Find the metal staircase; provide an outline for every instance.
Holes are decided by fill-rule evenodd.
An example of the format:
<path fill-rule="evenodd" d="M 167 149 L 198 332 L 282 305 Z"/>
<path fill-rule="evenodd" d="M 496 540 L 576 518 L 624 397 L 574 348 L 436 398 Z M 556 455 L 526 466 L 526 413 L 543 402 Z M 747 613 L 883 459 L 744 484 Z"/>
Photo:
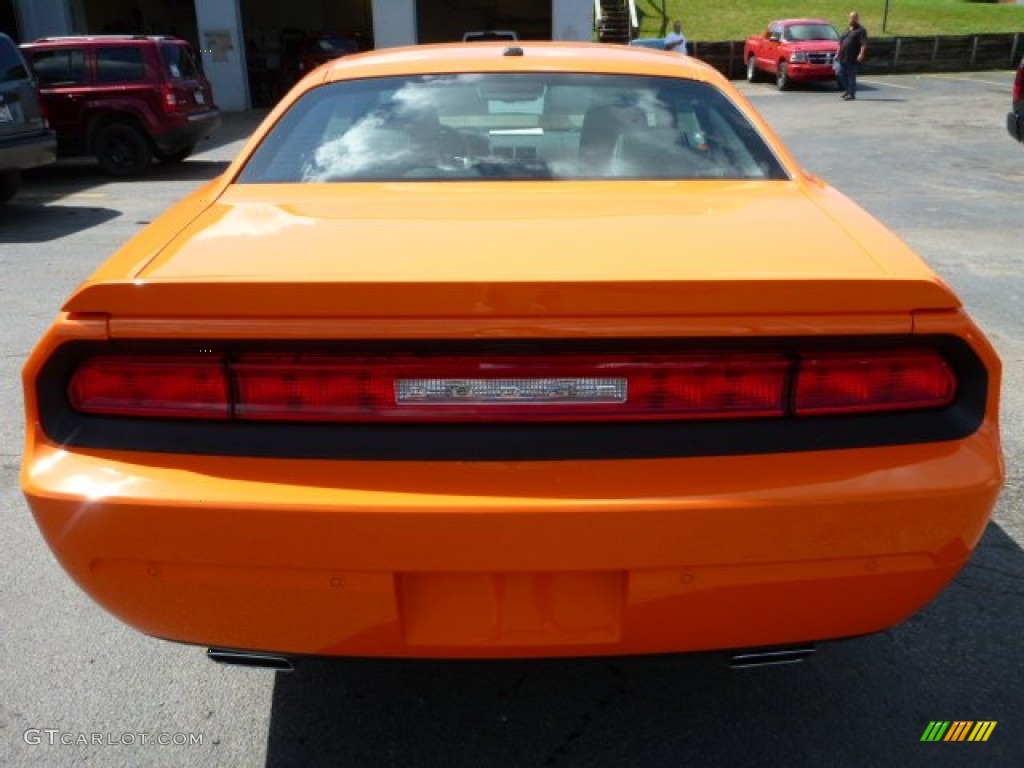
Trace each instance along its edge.
<path fill-rule="evenodd" d="M 635 10 L 630 6 L 634 4 L 629 0 L 600 0 L 596 9 L 598 13 L 598 38 L 600 42 L 607 43 L 628 44 L 633 36 L 633 19 L 635 19 Z"/>

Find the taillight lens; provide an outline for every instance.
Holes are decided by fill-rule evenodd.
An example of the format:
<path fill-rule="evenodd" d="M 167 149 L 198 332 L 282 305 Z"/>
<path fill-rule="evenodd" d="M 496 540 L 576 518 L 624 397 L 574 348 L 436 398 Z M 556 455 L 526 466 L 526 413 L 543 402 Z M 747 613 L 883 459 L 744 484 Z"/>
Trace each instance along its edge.
<path fill-rule="evenodd" d="M 1012 89 L 1012 99 L 1015 103 L 1024 100 L 1024 63 L 1021 65 L 1018 69 L 1014 81 Z"/>
<path fill-rule="evenodd" d="M 104 355 L 84 360 L 73 373 L 68 389 L 71 406 L 81 413 L 145 417 L 344 422 L 512 422 L 625 421 L 805 417 L 948 407 L 957 395 L 956 373 L 939 352 L 925 349 L 790 353 L 701 353 L 674 355 L 420 356 L 377 357 L 323 354 L 246 354 L 232 360 L 218 356 Z"/>
<path fill-rule="evenodd" d="M 224 419 L 230 415 L 230 403 L 223 363 L 218 359 L 166 356 L 140 357 L 118 356 L 104 356 L 86 360 L 74 372 L 68 387 L 69 399 L 73 408 L 83 413 L 178 418 Z"/>
<path fill-rule="evenodd" d="M 942 407 L 950 404 L 956 395 L 956 379 L 949 365 L 939 354 L 929 351 L 895 351 L 888 353 L 838 353 L 813 355 L 802 358 L 796 384 L 794 409 L 797 415 L 812 415 L 919 408 Z"/>
<path fill-rule="evenodd" d="M 162 100 L 165 112 L 168 113 L 173 113 L 178 111 L 178 99 L 176 94 L 172 85 L 164 84 L 162 87 Z"/>

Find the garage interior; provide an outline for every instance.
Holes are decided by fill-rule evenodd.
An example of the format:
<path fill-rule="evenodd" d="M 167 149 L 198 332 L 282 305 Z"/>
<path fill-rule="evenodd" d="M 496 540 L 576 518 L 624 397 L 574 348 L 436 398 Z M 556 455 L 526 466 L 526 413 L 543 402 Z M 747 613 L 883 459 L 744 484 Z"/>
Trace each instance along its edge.
<path fill-rule="evenodd" d="M 0 0 L 0 31 L 6 34 L 16 42 L 25 42 L 20 37 L 16 16 L 13 5 L 13 0 Z"/>
<path fill-rule="evenodd" d="M 84 30 L 89 34 L 160 34 L 177 36 L 187 40 L 198 49 L 198 34 L 194 0 L 72 0 L 70 5 L 74 28 Z"/>
<path fill-rule="evenodd" d="M 286 4 L 275 0 L 239 0 L 248 73 L 250 101 L 253 107 L 271 107 L 299 77 L 298 64 L 301 46 L 308 35 L 327 33 L 356 39 L 361 51 L 374 48 L 372 0 L 294 0 Z M 416 0 L 417 32 L 419 43 L 459 41 L 467 30 L 514 30 L 521 39 L 550 39 L 552 35 L 552 0 Z M 198 50 L 200 46 L 195 4 L 202 0 L 71 0 L 71 12 L 75 27 L 91 34 L 170 34 L 186 39 Z M 10 0 L 0 0 L 0 21 L 3 9 Z"/>
<path fill-rule="evenodd" d="M 460 41 L 464 32 L 479 30 L 511 30 L 516 32 L 520 39 L 535 40 L 552 39 L 552 0 L 507 0 L 496 2 L 484 2 L 480 0 L 417 0 L 416 6 L 417 10 L 418 39 L 420 43 L 430 43 Z"/>

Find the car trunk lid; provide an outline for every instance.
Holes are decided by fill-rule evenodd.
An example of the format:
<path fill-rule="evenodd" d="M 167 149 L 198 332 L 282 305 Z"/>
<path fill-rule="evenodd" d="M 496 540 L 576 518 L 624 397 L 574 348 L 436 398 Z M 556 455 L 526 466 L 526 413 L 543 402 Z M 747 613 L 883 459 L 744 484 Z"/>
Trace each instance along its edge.
<path fill-rule="evenodd" d="M 959 306 L 955 297 L 917 257 L 869 216 L 833 190 L 795 182 L 620 182 L 278 185 L 234 186 L 143 266 L 119 276 L 108 271 L 88 282 L 68 301 L 65 310 L 135 316 L 402 318 L 500 317 L 618 317 L 771 314 L 906 313 Z"/>

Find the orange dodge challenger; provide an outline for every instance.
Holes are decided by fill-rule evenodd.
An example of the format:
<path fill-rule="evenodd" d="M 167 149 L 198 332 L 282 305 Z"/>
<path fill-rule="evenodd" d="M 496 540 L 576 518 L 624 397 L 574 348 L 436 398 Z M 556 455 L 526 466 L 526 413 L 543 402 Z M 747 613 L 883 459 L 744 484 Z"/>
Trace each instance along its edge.
<path fill-rule="evenodd" d="M 22 482 L 36 521 L 63 567 L 96 602 L 143 633 L 215 649 L 220 659 L 275 665 L 301 654 L 412 657 L 530 657 L 781 648 L 884 630 L 923 607 L 962 569 L 985 526 L 1004 478 L 998 424 L 1000 361 L 955 295 L 908 247 L 850 200 L 802 170 L 750 104 L 713 70 L 693 59 L 615 46 L 508 42 L 395 49 L 347 57 L 310 73 L 272 112 L 228 170 L 156 219 L 74 292 L 25 365 L 27 436 Z"/>

